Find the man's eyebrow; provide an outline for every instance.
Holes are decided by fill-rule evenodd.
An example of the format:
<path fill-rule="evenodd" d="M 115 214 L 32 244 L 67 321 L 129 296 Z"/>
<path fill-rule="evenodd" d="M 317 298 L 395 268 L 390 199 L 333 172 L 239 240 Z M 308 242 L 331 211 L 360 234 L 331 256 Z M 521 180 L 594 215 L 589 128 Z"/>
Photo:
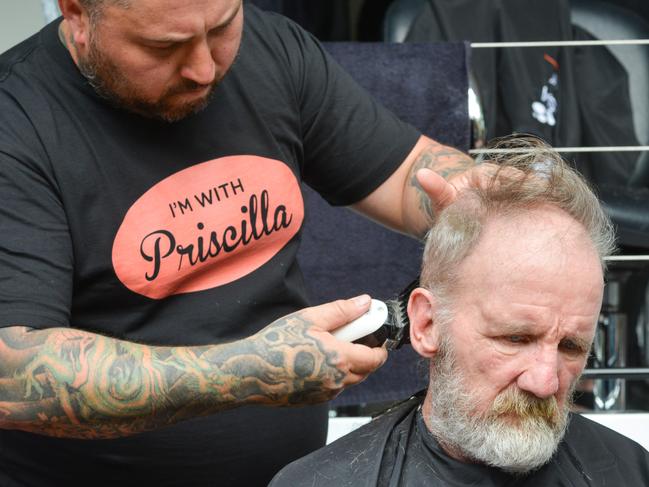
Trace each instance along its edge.
<path fill-rule="evenodd" d="M 537 330 L 536 332 L 535 327 L 532 323 L 518 322 L 498 322 L 494 331 L 499 334 L 504 335 L 537 335 Z"/>
<path fill-rule="evenodd" d="M 218 30 L 223 29 L 229 26 L 234 20 L 242 7 L 242 2 L 239 2 L 239 5 L 227 19 L 216 26 L 210 29 L 210 31 Z"/>
<path fill-rule="evenodd" d="M 503 336 L 512 335 L 536 336 L 538 333 L 534 324 L 533 323 L 517 322 L 502 322 L 497 324 L 496 333 Z M 591 347 L 592 341 L 579 336 L 570 335 L 563 337 L 560 341 L 560 343 L 571 342 L 579 349 L 588 352 Z"/>
<path fill-rule="evenodd" d="M 144 37 L 143 40 L 147 42 L 156 44 L 175 43 L 181 43 L 191 39 L 192 36 L 190 36 L 169 34 L 162 37 L 158 37 L 154 38 Z"/>

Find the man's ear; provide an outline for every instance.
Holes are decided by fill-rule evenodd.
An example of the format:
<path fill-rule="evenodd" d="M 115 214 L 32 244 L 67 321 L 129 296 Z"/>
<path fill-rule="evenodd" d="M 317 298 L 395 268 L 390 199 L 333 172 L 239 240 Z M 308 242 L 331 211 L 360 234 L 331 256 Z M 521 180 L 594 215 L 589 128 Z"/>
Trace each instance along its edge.
<path fill-rule="evenodd" d="M 89 32 L 91 28 L 89 14 L 86 8 L 81 4 L 79 0 L 58 0 L 60 10 L 65 20 L 67 34 L 65 43 L 69 43 L 70 37 L 73 39 L 75 47 L 82 50 L 88 46 L 89 38 Z"/>
<path fill-rule="evenodd" d="M 410 337 L 412 345 L 419 355 L 427 358 L 431 358 L 435 355 L 439 348 L 441 341 L 439 325 L 435 323 L 435 317 L 438 305 L 437 301 L 431 292 L 423 288 L 417 288 L 410 294 L 408 305 L 408 313 L 410 324 Z"/>

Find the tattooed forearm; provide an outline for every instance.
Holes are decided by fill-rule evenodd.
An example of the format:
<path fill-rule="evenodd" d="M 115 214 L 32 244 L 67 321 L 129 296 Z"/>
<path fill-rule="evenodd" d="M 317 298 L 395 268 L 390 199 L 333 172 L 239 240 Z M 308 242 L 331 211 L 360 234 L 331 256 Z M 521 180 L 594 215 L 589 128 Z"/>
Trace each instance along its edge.
<path fill-rule="evenodd" d="M 248 403 L 263 403 L 283 405 L 312 403 L 327 400 L 342 388 L 343 373 L 336 368 L 336 355 L 325 351 L 320 343 L 307 333 L 310 324 L 297 313 L 277 321 L 253 337 L 225 345 L 192 347 L 154 347 L 122 341 L 73 329 L 32 330 L 22 327 L 0 329 L 0 428 L 17 429 L 61 437 L 90 438 L 114 438 L 156 428 L 192 417 L 209 414 Z"/>
<path fill-rule="evenodd" d="M 428 195 L 421 187 L 415 175 L 419 169 L 426 168 L 432 169 L 446 179 L 449 179 L 456 175 L 466 171 L 476 164 L 470 156 L 450 147 L 435 143 L 431 143 L 422 150 L 413 164 L 409 176 L 409 184 L 416 189 L 419 209 L 425 216 L 429 223 L 433 221 L 435 217 L 434 207 Z"/>

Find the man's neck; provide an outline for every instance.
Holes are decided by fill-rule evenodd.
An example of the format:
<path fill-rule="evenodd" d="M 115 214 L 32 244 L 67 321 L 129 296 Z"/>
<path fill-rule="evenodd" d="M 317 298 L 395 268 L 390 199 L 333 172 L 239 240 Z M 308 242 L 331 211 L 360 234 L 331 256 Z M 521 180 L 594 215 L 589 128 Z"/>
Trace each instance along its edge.
<path fill-rule="evenodd" d="M 476 463 L 465 456 L 461 451 L 461 450 L 451 445 L 434 435 L 433 435 L 440 446 L 447 455 L 454 459 L 464 463 Z M 431 411 L 432 405 L 426 396 L 422 405 L 422 416 L 427 429 L 432 434 L 430 423 Z"/>

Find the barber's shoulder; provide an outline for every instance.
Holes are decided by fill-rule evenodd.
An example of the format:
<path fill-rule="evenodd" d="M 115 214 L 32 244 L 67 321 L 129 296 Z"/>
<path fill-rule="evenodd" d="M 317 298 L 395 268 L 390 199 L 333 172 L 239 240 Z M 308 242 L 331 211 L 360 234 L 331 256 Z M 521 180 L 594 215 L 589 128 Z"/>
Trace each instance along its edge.
<path fill-rule="evenodd" d="M 0 85 L 8 79 L 15 69 L 22 66 L 25 61 L 40 47 L 40 33 L 36 33 L 27 39 L 12 47 L 6 51 L 0 54 Z"/>
<path fill-rule="evenodd" d="M 310 33 L 295 21 L 279 13 L 260 9 L 254 5 L 244 3 L 244 17 L 246 24 L 245 31 L 251 37 L 258 37 L 267 43 L 270 42 L 274 47 L 288 55 L 312 55 L 323 48 L 316 37 Z"/>
<path fill-rule="evenodd" d="M 303 30 L 296 22 L 281 14 L 276 12 L 263 10 L 253 4 L 248 3 L 244 3 L 244 20 L 250 28 L 262 28 L 267 30 L 273 30 L 283 32 L 294 30 L 303 31 Z"/>

